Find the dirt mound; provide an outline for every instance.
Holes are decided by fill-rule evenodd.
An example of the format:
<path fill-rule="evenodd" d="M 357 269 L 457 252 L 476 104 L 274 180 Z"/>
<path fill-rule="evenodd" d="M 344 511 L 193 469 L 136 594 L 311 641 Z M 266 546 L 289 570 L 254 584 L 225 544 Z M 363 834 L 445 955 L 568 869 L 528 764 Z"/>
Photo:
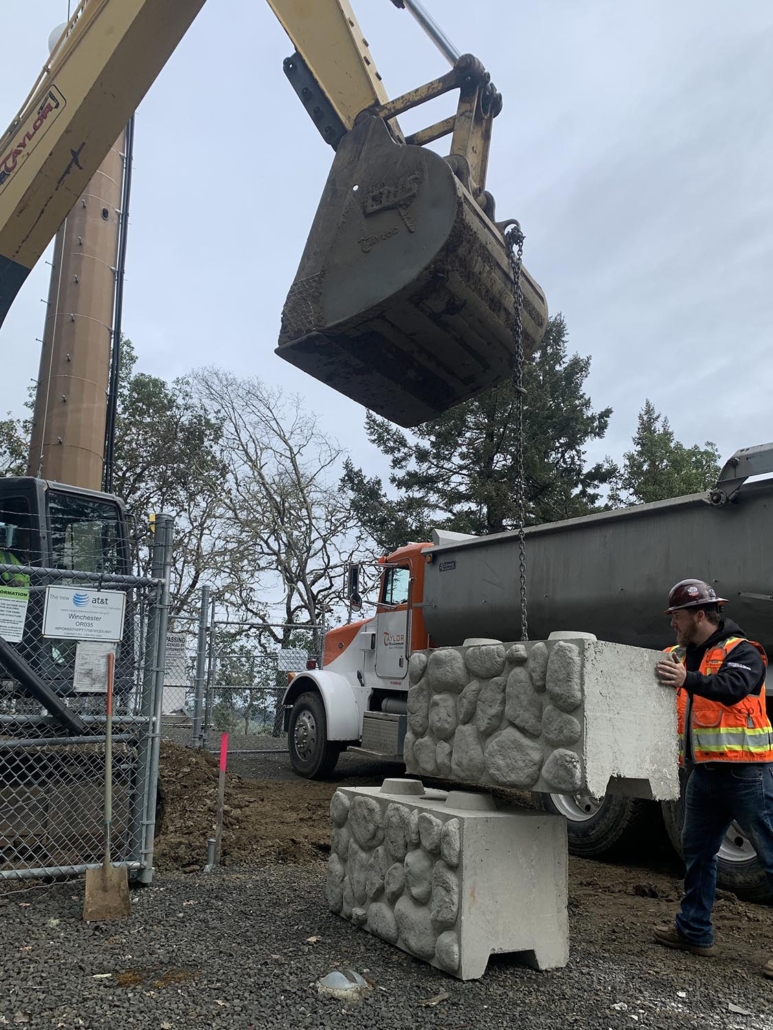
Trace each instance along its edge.
<path fill-rule="evenodd" d="M 306 865 L 326 857 L 329 850 L 329 802 L 336 785 L 297 780 L 282 783 L 263 779 L 246 779 L 228 772 L 226 784 L 221 865 L 229 867 L 265 862 Z M 160 871 L 180 870 L 192 872 L 200 870 L 206 862 L 207 840 L 215 833 L 218 780 L 218 762 L 214 755 L 162 741 L 159 774 L 160 806 L 159 813 L 160 829 L 155 842 L 155 866 Z"/>

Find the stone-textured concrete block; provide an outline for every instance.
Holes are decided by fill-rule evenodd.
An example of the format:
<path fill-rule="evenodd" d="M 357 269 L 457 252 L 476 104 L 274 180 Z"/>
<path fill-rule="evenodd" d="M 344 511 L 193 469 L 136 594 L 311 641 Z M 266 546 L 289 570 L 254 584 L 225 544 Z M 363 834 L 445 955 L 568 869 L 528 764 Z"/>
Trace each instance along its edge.
<path fill-rule="evenodd" d="M 528 963 L 540 969 L 563 967 L 568 960 L 567 886 L 568 854 L 565 824 L 561 817 L 501 805 L 488 795 L 427 790 L 416 780 L 386 780 L 381 788 L 340 788 L 330 806 L 334 831 L 345 830 L 336 821 L 344 811 L 359 823 L 350 829 L 351 844 L 346 862 L 334 851 L 329 859 L 327 886 L 328 905 L 356 925 L 447 972 L 464 980 L 482 977 L 491 953 L 520 952 Z"/>
<path fill-rule="evenodd" d="M 415 663 L 424 672 L 407 693 L 411 732 L 406 738 L 405 759 L 408 772 L 466 782 L 558 793 L 587 792 L 596 797 L 608 792 L 655 799 L 674 799 L 679 797 L 675 698 L 673 691 L 660 685 L 653 670 L 662 653 L 584 638 L 568 638 L 500 645 L 490 644 L 427 651 L 427 664 Z M 334 814 L 340 819 L 345 807 L 342 803 Z"/>

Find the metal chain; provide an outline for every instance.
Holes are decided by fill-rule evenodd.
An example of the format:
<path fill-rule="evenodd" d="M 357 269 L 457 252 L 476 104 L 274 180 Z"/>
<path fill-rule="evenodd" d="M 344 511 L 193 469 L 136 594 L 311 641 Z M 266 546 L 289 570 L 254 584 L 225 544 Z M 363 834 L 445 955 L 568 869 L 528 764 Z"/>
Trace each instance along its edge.
<path fill-rule="evenodd" d="M 516 496 L 518 520 L 521 627 L 521 640 L 528 640 L 528 620 L 526 574 L 526 550 L 525 533 L 526 499 L 524 461 L 524 412 L 525 390 L 523 385 L 524 369 L 524 354 L 522 324 L 523 293 L 521 279 L 524 235 L 519 223 L 514 220 L 505 230 L 504 234 L 513 276 L 513 291 L 515 314 L 515 345 L 513 369 L 513 381 L 516 399 Z"/>

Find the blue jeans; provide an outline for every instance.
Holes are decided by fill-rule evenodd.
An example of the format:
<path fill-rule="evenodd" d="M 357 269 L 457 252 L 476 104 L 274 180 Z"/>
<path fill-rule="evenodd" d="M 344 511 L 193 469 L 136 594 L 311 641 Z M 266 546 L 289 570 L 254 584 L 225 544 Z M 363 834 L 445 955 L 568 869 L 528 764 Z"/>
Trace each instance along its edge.
<path fill-rule="evenodd" d="M 683 937 L 695 945 L 708 946 L 713 944 L 714 933 L 711 918 L 716 889 L 717 855 L 725 835 L 733 820 L 737 821 L 754 846 L 773 890 L 773 765 L 766 763 L 726 763 L 695 766 L 689 776 L 685 796 L 685 816 L 682 837 L 685 866 L 685 891 L 676 921 L 677 928 Z"/>

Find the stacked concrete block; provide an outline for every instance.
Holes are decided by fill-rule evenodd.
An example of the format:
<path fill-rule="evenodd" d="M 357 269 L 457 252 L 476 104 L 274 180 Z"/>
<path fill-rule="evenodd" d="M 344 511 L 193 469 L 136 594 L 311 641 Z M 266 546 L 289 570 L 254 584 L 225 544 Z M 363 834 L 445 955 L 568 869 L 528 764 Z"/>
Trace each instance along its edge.
<path fill-rule="evenodd" d="M 409 665 L 408 728 L 403 748 L 408 773 L 456 781 L 569 794 L 587 792 L 596 797 L 612 791 L 645 798 L 672 799 L 679 797 L 675 692 L 658 684 L 653 670 L 662 653 L 589 639 L 560 639 L 510 644 L 491 643 L 414 653 Z"/>
<path fill-rule="evenodd" d="M 386 780 L 381 788 L 339 788 L 331 802 L 332 838 L 326 892 L 330 908 L 360 927 L 443 970 L 465 980 L 482 976 L 491 953 L 523 951 L 528 962 L 541 969 L 565 966 L 568 956 L 566 828 L 560 816 L 501 807 L 488 795 L 427 790 L 417 780 Z"/>

